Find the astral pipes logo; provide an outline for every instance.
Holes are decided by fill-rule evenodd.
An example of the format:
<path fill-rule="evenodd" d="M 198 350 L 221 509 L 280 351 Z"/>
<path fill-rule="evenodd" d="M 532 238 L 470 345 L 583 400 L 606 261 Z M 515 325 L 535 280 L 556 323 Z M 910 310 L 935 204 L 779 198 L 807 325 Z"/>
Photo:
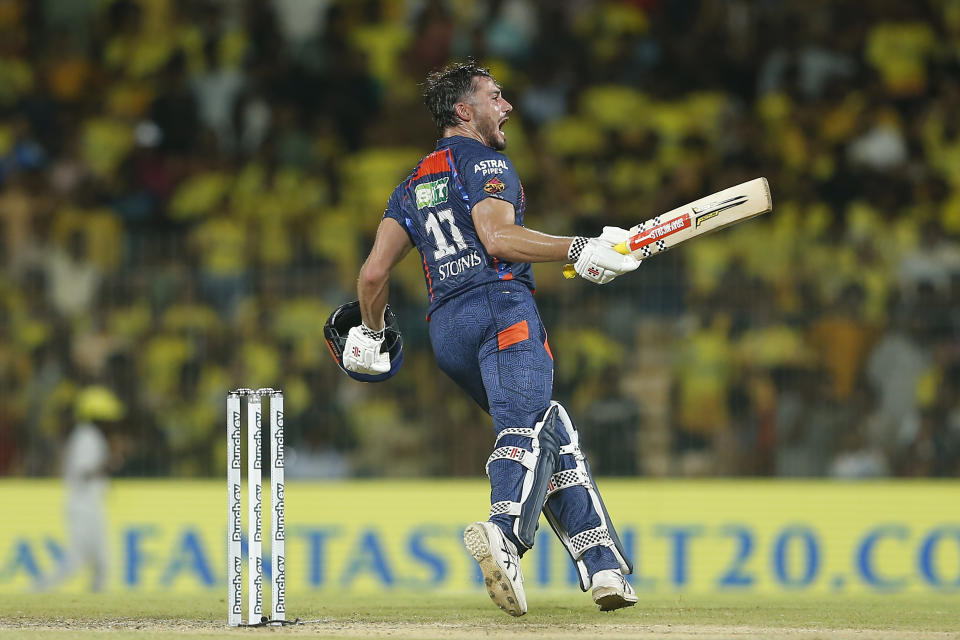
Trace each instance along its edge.
<path fill-rule="evenodd" d="M 274 584 L 275 593 L 277 593 L 277 603 L 276 608 L 277 612 L 285 612 L 285 559 L 282 555 L 277 557 Z"/>
<path fill-rule="evenodd" d="M 231 468 L 236 469 L 241 469 L 241 423 L 240 412 L 234 410 L 233 415 L 231 437 Z"/>
<path fill-rule="evenodd" d="M 275 515 L 276 529 L 275 540 L 285 540 L 284 487 L 284 483 L 277 483 L 276 496 L 277 503 L 275 506 Z"/>
<path fill-rule="evenodd" d="M 241 523 L 241 488 L 239 484 L 233 484 L 232 488 L 233 498 L 231 506 L 231 519 L 232 523 L 231 540 L 235 542 L 241 542 L 242 538 Z"/>
<path fill-rule="evenodd" d="M 284 468 L 284 435 L 282 430 L 283 426 L 283 419 L 284 415 L 282 411 L 278 411 L 276 417 L 278 429 L 275 434 L 275 441 L 274 445 L 275 455 L 275 468 Z"/>
<path fill-rule="evenodd" d="M 242 559 L 237 555 L 234 559 L 234 563 L 232 583 L 233 593 L 233 606 L 232 613 L 238 615 L 242 615 Z"/>

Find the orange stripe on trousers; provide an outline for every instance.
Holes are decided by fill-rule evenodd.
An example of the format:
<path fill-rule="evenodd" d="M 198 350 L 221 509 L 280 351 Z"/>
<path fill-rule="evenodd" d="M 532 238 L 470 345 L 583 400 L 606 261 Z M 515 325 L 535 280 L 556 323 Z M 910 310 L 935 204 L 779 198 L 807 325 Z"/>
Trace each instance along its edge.
<path fill-rule="evenodd" d="M 498 349 L 501 350 L 505 349 L 512 345 L 529 338 L 529 333 L 527 321 L 523 320 L 499 332 L 498 333 Z"/>

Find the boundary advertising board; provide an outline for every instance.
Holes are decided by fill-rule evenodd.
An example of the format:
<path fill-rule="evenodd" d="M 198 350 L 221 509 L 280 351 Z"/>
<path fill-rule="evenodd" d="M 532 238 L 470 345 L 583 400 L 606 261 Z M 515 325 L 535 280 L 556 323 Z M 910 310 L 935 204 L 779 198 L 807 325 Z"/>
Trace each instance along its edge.
<path fill-rule="evenodd" d="M 658 481 L 601 478 L 598 484 L 637 570 L 631 580 L 639 592 L 857 593 L 960 592 L 960 482 L 896 481 L 849 483 L 742 480 Z M 465 525 L 486 515 L 489 488 L 484 481 L 440 479 L 287 484 L 287 589 L 291 595 L 303 590 L 480 589 L 479 573 L 460 541 Z M 113 481 L 108 499 L 110 590 L 201 590 L 226 588 L 226 498 L 221 481 Z M 0 482 L 0 499 L 9 513 L 0 529 L 0 592 L 23 591 L 56 568 L 68 548 L 63 517 L 63 489 L 57 480 L 7 480 Z M 574 590 L 577 582 L 571 561 L 542 521 L 535 547 L 523 559 L 527 589 Z M 76 577 L 64 588 L 82 590 L 84 578 Z"/>

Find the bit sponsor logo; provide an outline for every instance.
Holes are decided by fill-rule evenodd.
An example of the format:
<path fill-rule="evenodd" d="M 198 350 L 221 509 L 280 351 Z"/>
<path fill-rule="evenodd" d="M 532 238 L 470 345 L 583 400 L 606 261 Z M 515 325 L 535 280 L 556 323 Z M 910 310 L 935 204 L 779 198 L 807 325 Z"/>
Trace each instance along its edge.
<path fill-rule="evenodd" d="M 449 178 L 442 178 L 442 179 L 418 185 L 415 189 L 415 194 L 417 209 L 434 206 L 446 202 L 448 198 L 448 187 L 447 185 Z"/>

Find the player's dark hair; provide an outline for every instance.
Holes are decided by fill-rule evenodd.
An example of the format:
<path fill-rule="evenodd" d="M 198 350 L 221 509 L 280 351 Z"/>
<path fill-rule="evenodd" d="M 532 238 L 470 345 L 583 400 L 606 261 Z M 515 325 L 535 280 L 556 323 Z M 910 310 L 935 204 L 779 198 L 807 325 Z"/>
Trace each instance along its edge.
<path fill-rule="evenodd" d="M 471 94 L 473 89 L 473 78 L 480 76 L 493 78 L 488 68 L 480 67 L 473 59 L 468 59 L 462 62 L 455 62 L 440 70 L 431 72 L 426 78 L 424 94 L 424 100 L 427 107 L 430 111 L 438 130 L 441 135 L 445 128 L 458 125 L 459 121 L 455 111 L 455 105 Z"/>

